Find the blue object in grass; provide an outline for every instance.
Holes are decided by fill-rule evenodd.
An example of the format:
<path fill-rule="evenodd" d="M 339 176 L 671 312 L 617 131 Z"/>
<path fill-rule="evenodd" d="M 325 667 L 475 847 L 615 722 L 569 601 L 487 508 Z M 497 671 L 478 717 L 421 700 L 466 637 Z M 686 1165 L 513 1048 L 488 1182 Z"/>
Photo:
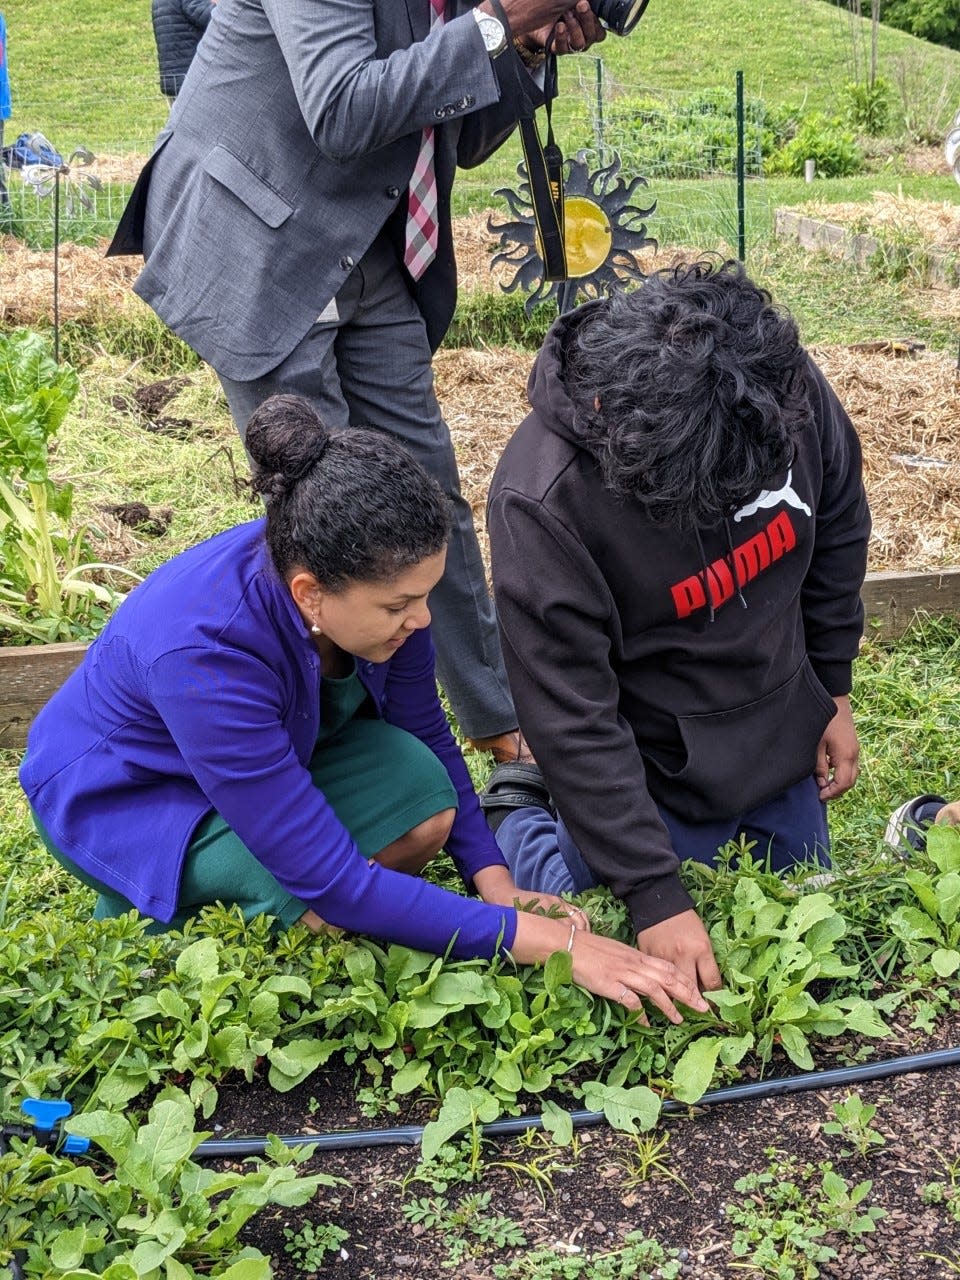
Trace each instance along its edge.
<path fill-rule="evenodd" d="M 65 1099 L 47 1100 L 28 1098 L 21 1103 L 21 1110 L 31 1118 L 35 1129 L 41 1137 L 52 1136 L 55 1128 L 72 1113 L 72 1105 Z M 65 1155 L 82 1154 L 89 1150 L 90 1139 L 69 1134 L 59 1147 L 60 1153 Z"/>

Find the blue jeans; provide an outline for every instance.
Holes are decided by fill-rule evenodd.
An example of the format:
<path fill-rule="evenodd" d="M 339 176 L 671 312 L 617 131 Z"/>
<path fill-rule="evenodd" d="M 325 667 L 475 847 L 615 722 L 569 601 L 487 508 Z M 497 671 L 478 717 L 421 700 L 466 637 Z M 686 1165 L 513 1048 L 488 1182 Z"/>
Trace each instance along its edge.
<path fill-rule="evenodd" d="M 819 787 L 812 776 L 740 816 L 708 822 L 689 822 L 663 805 L 657 809 L 667 828 L 674 850 L 681 861 L 692 859 L 709 865 L 715 863 L 718 850 L 742 834 L 757 843 L 753 855 L 762 858 L 769 854 L 771 870 L 781 871 L 802 861 L 817 859 L 820 866 L 829 865 L 830 842 L 825 805 L 819 799 Z M 599 883 L 577 848 L 564 823 L 539 807 L 517 809 L 506 816 L 497 831 L 497 840 L 519 888 L 552 893 L 579 893 Z"/>

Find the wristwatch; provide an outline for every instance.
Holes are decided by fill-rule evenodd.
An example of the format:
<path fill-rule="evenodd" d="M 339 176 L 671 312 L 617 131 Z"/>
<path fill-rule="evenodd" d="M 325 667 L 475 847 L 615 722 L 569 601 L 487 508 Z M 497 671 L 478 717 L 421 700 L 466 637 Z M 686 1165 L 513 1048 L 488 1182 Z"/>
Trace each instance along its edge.
<path fill-rule="evenodd" d="M 482 36 L 486 50 L 491 59 L 498 57 L 505 49 L 507 45 L 507 36 L 503 25 L 499 19 L 476 8 L 472 12 Z"/>

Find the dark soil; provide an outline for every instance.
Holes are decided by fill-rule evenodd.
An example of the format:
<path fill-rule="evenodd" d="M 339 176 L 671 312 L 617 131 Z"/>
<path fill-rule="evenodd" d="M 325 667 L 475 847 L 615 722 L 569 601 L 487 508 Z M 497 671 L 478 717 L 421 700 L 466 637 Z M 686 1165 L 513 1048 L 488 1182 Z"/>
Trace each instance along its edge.
<path fill-rule="evenodd" d="M 545 1246 L 581 1260 L 618 1249 L 629 1232 L 641 1231 L 664 1247 L 685 1250 L 682 1274 L 703 1280 L 766 1275 L 786 1278 L 793 1273 L 747 1267 L 730 1249 L 735 1229 L 726 1207 L 748 1200 L 733 1184 L 745 1174 L 765 1172 L 773 1161 L 789 1167 L 778 1176 L 805 1186 L 803 1168 L 828 1160 L 851 1188 L 868 1179 L 873 1184 L 858 1212 L 876 1206 L 886 1211 L 873 1233 L 823 1239 L 838 1257 L 816 1264 L 826 1280 L 939 1280 L 960 1274 L 960 1225 L 945 1203 L 924 1203 L 923 1188 L 934 1181 L 951 1187 L 951 1173 L 960 1180 L 960 1132 L 955 1119 L 960 1071 L 952 1068 L 906 1074 L 848 1087 L 697 1108 L 666 1118 L 651 1139 L 667 1141 L 645 1175 L 636 1139 L 601 1126 L 577 1131 L 577 1149 L 551 1147 L 544 1137 L 484 1142 L 481 1182 L 455 1183 L 441 1193 L 451 1209 L 478 1191 L 491 1193 L 485 1213 L 512 1219 L 527 1237 L 525 1247 L 499 1250 L 464 1231 L 412 1225 L 401 1206 L 438 1193 L 425 1182 L 411 1180 L 420 1156 L 416 1146 L 321 1152 L 308 1167 L 345 1179 L 344 1186 L 324 1190 L 304 1209 L 267 1209 L 250 1223 L 243 1239 L 271 1255 L 279 1280 L 314 1274 L 285 1252 L 284 1228 L 333 1223 L 350 1233 L 339 1255 L 330 1252 L 319 1273 L 349 1280 L 386 1280 L 453 1275 L 469 1280 L 492 1280 L 492 1266 Z M 315 1133 L 423 1122 L 429 1116 L 421 1107 L 371 1122 L 356 1103 L 354 1070 L 336 1063 L 288 1094 L 277 1094 L 264 1082 L 222 1088 L 216 1134 Z M 835 1119 L 832 1107 L 853 1092 L 878 1109 L 870 1125 L 886 1140 L 864 1156 L 852 1151 L 850 1140 L 823 1133 L 823 1124 Z M 929 1038 L 912 1031 L 873 1049 L 877 1058 L 960 1045 L 960 1017 Z M 818 1070 L 846 1064 L 840 1058 L 823 1053 Z M 471 1239 L 471 1252 L 456 1254 L 457 1238 Z M 529 1112 L 538 1111 L 537 1099 L 529 1099 Z M 584 1266 L 583 1280 L 595 1274 Z M 521 1273 L 537 1280 L 536 1270 Z"/>
<path fill-rule="evenodd" d="M 174 376 L 135 387 L 130 394 L 119 394 L 111 398 L 111 405 L 118 411 L 131 414 L 142 428 L 153 433 L 180 438 L 197 434 L 211 434 L 211 428 L 190 418 L 166 416 L 162 411 L 177 395 L 180 391 L 192 384 L 190 378 Z"/>
<path fill-rule="evenodd" d="M 160 537 L 167 531 L 172 520 L 172 510 L 165 508 L 152 512 L 148 506 L 141 502 L 129 502 L 105 506 L 103 510 L 114 517 L 121 523 L 147 536 Z"/>

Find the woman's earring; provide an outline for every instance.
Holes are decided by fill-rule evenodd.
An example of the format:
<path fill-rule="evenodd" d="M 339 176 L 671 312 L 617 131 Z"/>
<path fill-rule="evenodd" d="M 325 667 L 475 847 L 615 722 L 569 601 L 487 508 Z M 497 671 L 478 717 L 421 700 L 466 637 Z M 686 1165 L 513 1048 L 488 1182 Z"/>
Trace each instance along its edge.
<path fill-rule="evenodd" d="M 322 634 L 321 628 L 317 623 L 313 623 L 310 628 L 311 634 L 318 636 Z"/>

